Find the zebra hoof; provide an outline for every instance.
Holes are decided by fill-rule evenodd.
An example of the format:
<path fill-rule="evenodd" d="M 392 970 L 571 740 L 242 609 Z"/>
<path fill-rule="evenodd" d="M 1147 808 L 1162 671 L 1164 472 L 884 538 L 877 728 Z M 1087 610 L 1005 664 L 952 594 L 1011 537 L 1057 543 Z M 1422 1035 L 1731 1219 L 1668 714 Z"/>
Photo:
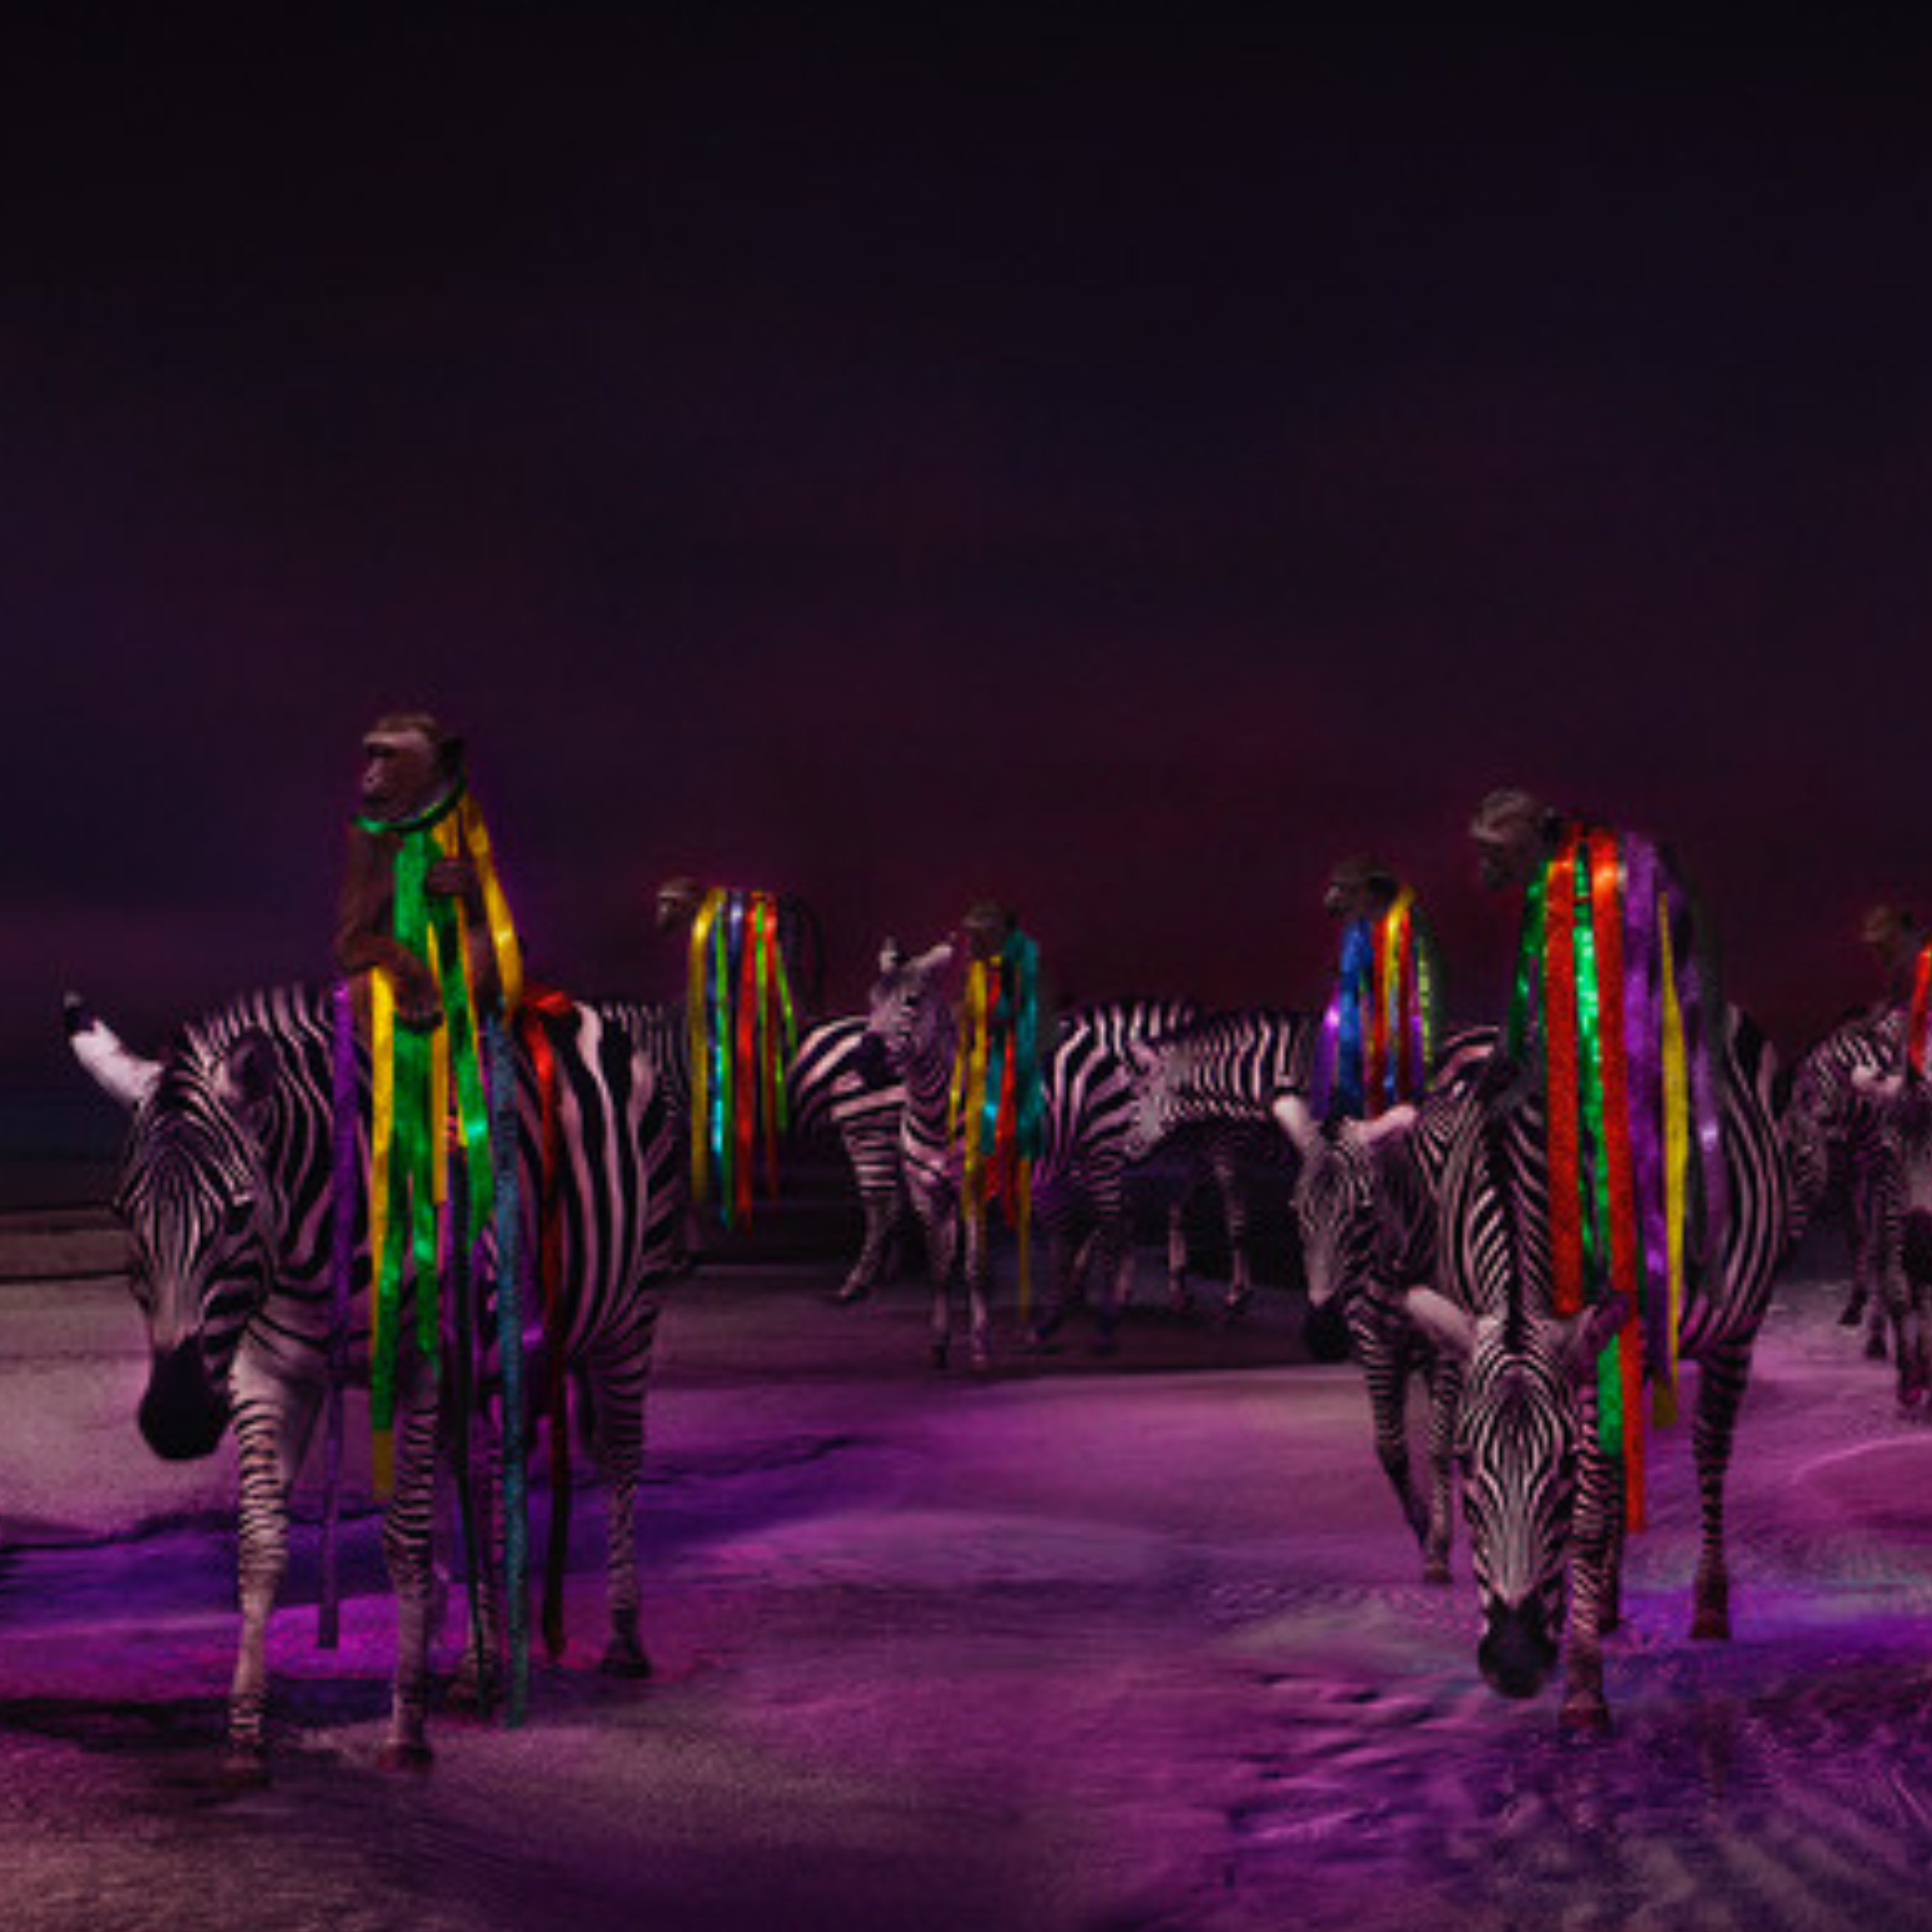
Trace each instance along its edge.
<path fill-rule="evenodd" d="M 1882 1362 L 1888 1359 L 1888 1349 L 1886 1338 L 1882 1332 L 1874 1332 L 1868 1335 L 1864 1351 L 1865 1357 L 1869 1360 Z"/>
<path fill-rule="evenodd" d="M 948 1366 L 950 1350 L 948 1341 L 942 1339 L 934 1341 L 930 1345 L 929 1355 L 930 1365 L 935 1371 L 944 1371 Z"/>
<path fill-rule="evenodd" d="M 1729 1641 L 1732 1636 L 1731 1623 L 1726 1610 L 1721 1608 L 1702 1608 L 1695 1612 L 1690 1632 L 1691 1639 L 1695 1641 Z"/>
<path fill-rule="evenodd" d="M 486 1717 L 499 1708 L 503 1701 L 503 1689 L 495 1674 L 465 1667 L 458 1670 L 451 1680 L 445 1696 L 445 1706 L 451 1711 L 468 1716 Z"/>
<path fill-rule="evenodd" d="M 237 1792 L 266 1788 L 271 1781 L 267 1751 L 259 1745 L 230 1745 L 223 1757 L 219 1772 L 219 1781 L 224 1789 Z"/>
<path fill-rule="evenodd" d="M 1451 1567 L 1447 1560 L 1431 1558 L 1425 1561 L 1423 1570 L 1423 1580 L 1425 1585 L 1437 1587 L 1447 1587 L 1452 1582 Z"/>
<path fill-rule="evenodd" d="M 1559 1731 L 1565 1737 L 1586 1742 L 1609 1736 L 1612 1727 L 1607 1705 L 1600 1694 L 1573 1693 L 1565 1700 L 1559 1716 Z"/>
<path fill-rule="evenodd" d="M 434 1752 L 425 1742 L 387 1740 L 379 1750 L 376 1760 L 378 1768 L 386 1774 L 419 1775 L 427 1772 L 434 1763 Z"/>
<path fill-rule="evenodd" d="M 1865 1303 L 1863 1296 L 1855 1296 L 1845 1304 L 1838 1318 L 1838 1325 L 1855 1328 L 1862 1320 L 1865 1309 Z"/>
<path fill-rule="evenodd" d="M 640 1645 L 613 1639 L 604 1651 L 598 1665 L 600 1675 L 621 1680 L 636 1682 L 650 1679 L 654 1673 L 650 1658 Z"/>

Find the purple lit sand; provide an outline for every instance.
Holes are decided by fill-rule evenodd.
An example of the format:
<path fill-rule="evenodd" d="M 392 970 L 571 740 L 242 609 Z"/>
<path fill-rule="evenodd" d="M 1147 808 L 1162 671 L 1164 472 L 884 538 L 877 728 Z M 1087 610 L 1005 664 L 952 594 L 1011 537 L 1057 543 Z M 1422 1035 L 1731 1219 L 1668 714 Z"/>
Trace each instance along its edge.
<path fill-rule="evenodd" d="M 597 1675 L 599 1512 L 587 1491 L 576 1526 L 569 1655 L 536 1671 L 530 1723 L 515 1733 L 438 1714 L 434 1771 L 400 1781 L 376 1770 L 392 1622 L 364 1498 L 350 1524 L 344 1647 L 315 1650 L 314 1489 L 304 1485 L 290 1590 L 270 1644 L 278 1723 L 274 1784 L 237 1795 L 218 1781 L 222 1702 L 233 1651 L 227 1464 L 172 1469 L 149 1458 L 131 1427 L 137 1321 L 116 1283 L 0 1285 L 0 1927 L 17 1932 L 248 1927 L 290 1932 L 570 1927 L 1102 1929 L 1723 1928 L 1932 1926 L 1932 1432 L 1895 1413 L 1889 1378 L 1835 1321 L 1836 1250 L 1787 1277 L 1762 1344 L 1733 1481 L 1735 1642 L 1694 1647 L 1685 1638 L 1696 1509 L 1685 1430 L 1659 1448 L 1653 1529 L 1635 1544 L 1608 1679 L 1616 1734 L 1595 1747 L 1559 1740 L 1553 1696 L 1506 1705 L 1477 1680 L 1466 1563 L 1450 1592 L 1427 1590 L 1371 1454 L 1359 1378 L 1299 1360 L 1290 1292 L 1268 1289 L 1243 1330 L 1137 1308 L 1117 1362 L 1009 1354 L 986 1384 L 923 1369 L 923 1294 L 903 1283 L 856 1310 L 828 1305 L 836 1263 L 713 1268 L 678 1291 L 664 1325 L 642 1540 L 655 1682 L 628 1687 Z"/>

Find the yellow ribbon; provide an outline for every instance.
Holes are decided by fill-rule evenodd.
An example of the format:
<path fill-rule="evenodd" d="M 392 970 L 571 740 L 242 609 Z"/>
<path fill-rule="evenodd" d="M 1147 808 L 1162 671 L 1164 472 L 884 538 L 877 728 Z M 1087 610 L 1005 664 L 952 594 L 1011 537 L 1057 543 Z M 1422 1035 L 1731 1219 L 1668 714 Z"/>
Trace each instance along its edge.
<path fill-rule="evenodd" d="M 1661 949 L 1662 1098 L 1668 1283 L 1668 1376 L 1658 1385 L 1655 1404 L 1660 1424 L 1675 1420 L 1678 1340 L 1681 1329 L 1685 1291 L 1684 1270 L 1689 1155 L 1689 1076 L 1682 1010 L 1676 986 L 1667 905 L 1660 896 L 1658 922 Z"/>

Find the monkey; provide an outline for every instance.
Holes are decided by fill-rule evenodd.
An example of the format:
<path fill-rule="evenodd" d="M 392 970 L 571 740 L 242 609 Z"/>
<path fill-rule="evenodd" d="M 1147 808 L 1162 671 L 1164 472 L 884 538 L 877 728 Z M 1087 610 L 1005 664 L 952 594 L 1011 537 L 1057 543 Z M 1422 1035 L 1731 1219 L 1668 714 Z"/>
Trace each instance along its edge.
<path fill-rule="evenodd" d="M 464 743 L 427 713 L 407 711 L 382 716 L 363 736 L 359 815 L 351 821 L 334 945 L 335 961 L 344 973 L 361 981 L 372 970 L 388 971 L 394 987 L 397 1017 L 406 1026 L 427 1032 L 442 1023 L 443 1006 L 430 965 L 394 936 L 395 862 L 403 832 L 454 805 L 464 789 Z M 486 1011 L 500 1003 L 502 991 L 478 869 L 470 857 L 439 858 L 427 869 L 424 886 L 431 896 L 457 900 L 464 912 L 471 982 Z"/>

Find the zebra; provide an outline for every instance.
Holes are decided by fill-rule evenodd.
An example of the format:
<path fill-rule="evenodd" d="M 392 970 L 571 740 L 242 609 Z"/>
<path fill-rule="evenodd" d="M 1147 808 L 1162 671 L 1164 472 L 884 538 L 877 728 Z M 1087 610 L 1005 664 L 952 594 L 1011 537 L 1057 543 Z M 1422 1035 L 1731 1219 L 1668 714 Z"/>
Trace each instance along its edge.
<path fill-rule="evenodd" d="M 1887 1149 L 1895 1184 L 1887 1197 L 1873 1267 L 1878 1282 L 1878 1307 L 1891 1332 L 1899 1404 L 1908 1410 L 1921 1407 L 1932 1390 L 1932 1322 L 1928 1320 L 1928 1301 L 1932 1301 L 1932 1084 L 1906 1060 L 1902 1049 L 1892 1067 L 1883 1072 L 1861 1065 L 1850 1077 Z"/>
<path fill-rule="evenodd" d="M 309 1442 L 328 1382 L 332 1347 L 335 990 L 294 985 L 246 993 L 182 1027 L 161 1060 L 140 1058 L 72 994 L 66 1011 L 70 1045 L 82 1064 L 132 1115 L 114 1204 L 131 1237 L 131 1284 L 147 1321 L 151 1364 L 138 1423 L 151 1447 L 172 1459 L 203 1457 L 232 1429 L 239 1460 L 238 1577 L 243 1626 L 226 1717 L 230 1770 L 237 1777 L 257 1777 L 266 1766 L 266 1629 L 287 1570 L 290 1487 Z M 557 1243 L 560 1300 L 549 1330 L 585 1393 L 607 1502 L 608 1671 L 648 1675 L 639 1630 L 634 1507 L 643 1451 L 644 1403 L 655 1328 L 683 1199 L 684 1160 L 646 1045 L 643 1013 L 617 1002 L 583 1002 L 537 1022 L 555 1064 L 556 1217 L 544 1230 Z M 383 1766 L 426 1765 L 431 1536 L 438 1413 L 434 1379 L 406 1344 L 398 1371 L 395 1485 L 384 1516 L 382 1543 L 398 1603 L 396 1656 Z M 545 1098 L 528 1051 L 518 1053 L 519 1124 L 526 1201 L 541 1170 Z M 359 1201 L 354 1226 L 355 1298 L 346 1341 L 352 1371 L 369 1360 L 367 1211 Z M 369 1064 L 359 1052 L 359 1133 L 366 1159 Z"/>
<path fill-rule="evenodd" d="M 906 1186 L 925 1237 L 933 1294 L 930 1348 L 934 1367 L 947 1366 L 951 1341 L 951 1284 L 956 1263 L 962 1269 L 968 1303 L 969 1348 L 976 1369 L 991 1364 L 992 1342 L 985 1219 L 959 1215 L 959 1167 L 948 1121 L 958 1032 L 945 985 L 954 952 L 946 943 L 910 957 L 890 940 L 882 948 L 866 1032 L 905 1090 L 899 1143 Z M 1114 1348 L 1128 1236 L 1126 1206 L 1127 1143 L 1132 1115 L 1130 1072 L 1116 1045 L 1128 1017 L 1110 1009 L 1059 1028 L 1043 1075 L 1046 1100 L 1045 1146 L 1032 1172 L 1033 1199 L 1038 1221 L 1050 1245 L 1053 1286 L 1049 1308 L 1034 1329 L 1033 1341 L 1043 1345 L 1056 1332 L 1069 1302 L 1068 1284 L 1090 1264 L 1097 1266 L 1103 1286 L 1096 1349 L 1107 1353 Z"/>
<path fill-rule="evenodd" d="M 1488 1083 L 1480 1104 L 1466 1109 L 1442 1182 L 1440 1287 L 1410 1291 L 1409 1311 L 1463 1366 L 1454 1440 L 1484 1625 L 1477 1658 L 1484 1679 L 1505 1696 L 1533 1696 L 1556 1665 L 1567 1622 L 1567 1683 L 1560 1720 L 1566 1730 L 1607 1730 L 1600 1639 L 1615 1620 L 1623 1521 L 1623 1468 L 1597 1444 L 1594 1363 L 1628 1311 L 1614 1298 L 1560 1321 L 1550 1311 L 1547 1161 L 1542 1098 L 1520 1080 L 1512 1089 Z M 1693 1639 L 1723 1639 L 1730 1635 L 1729 1575 L 1724 1546 L 1726 1481 L 1754 1344 L 1791 1227 L 1789 1182 L 1775 1101 L 1775 1053 L 1755 1022 L 1733 1007 L 1722 1048 L 1720 1130 L 1730 1207 L 1716 1271 L 1692 1274 L 1679 1350 L 1700 1368 L 1692 1438 L 1701 1495 L 1702 1542 L 1694 1588 Z"/>
<path fill-rule="evenodd" d="M 827 1019 L 808 1028 L 801 1036 L 787 1072 L 791 1132 L 799 1137 L 835 1137 L 841 1147 L 864 1215 L 862 1247 L 834 1298 L 849 1305 L 868 1296 L 883 1276 L 893 1241 L 910 1209 L 900 1161 L 900 1119 L 906 1099 L 903 1083 L 881 1067 L 866 1047 L 866 1016 L 855 1014 Z"/>
<path fill-rule="evenodd" d="M 864 1015 L 837 1016 L 804 1026 L 785 1066 L 788 1131 L 792 1138 L 836 1139 L 858 1196 L 863 1218 L 862 1246 L 834 1299 L 847 1304 L 862 1299 L 876 1285 L 907 1208 L 898 1157 L 899 1114 L 903 1104 L 903 1087 L 881 1070 L 866 1049 Z M 658 1073 L 675 1135 L 688 1145 L 691 1083 L 689 1036 L 685 1003 L 669 1001 L 628 1008 Z M 690 1228 L 679 1229 L 678 1272 L 695 1267 L 696 1236 Z"/>
<path fill-rule="evenodd" d="M 1893 1114 L 1875 1100 L 1868 1083 L 1900 1065 L 1904 1050 L 1904 1009 L 1894 1006 L 1843 1021 L 1806 1053 L 1795 1068 L 1783 1127 L 1793 1182 L 1794 1240 L 1800 1236 L 1825 1201 L 1835 1166 L 1844 1171 L 1853 1275 L 1839 1321 L 1853 1328 L 1868 1319 L 1866 1352 L 1876 1360 L 1885 1357 L 1890 1286 L 1883 1272 L 1886 1257 L 1897 1253 L 1902 1224 L 1903 1170 Z"/>
<path fill-rule="evenodd" d="M 1318 1124 L 1303 1096 L 1291 1093 L 1276 1100 L 1273 1111 L 1299 1156 L 1292 1202 L 1309 1302 L 1304 1334 L 1314 1357 L 1332 1362 L 1352 1352 L 1362 1368 L 1368 1391 L 1378 1458 L 1423 1554 L 1425 1583 L 1447 1584 L 1451 1537 L 1451 1430 L 1458 1392 L 1458 1364 L 1434 1347 L 1406 1311 L 1405 1289 L 1432 1282 L 1437 1266 L 1438 1198 L 1447 1158 L 1497 1038 L 1495 1028 L 1477 1028 L 1454 1035 L 1443 1045 L 1421 1101 L 1397 1106 L 1366 1122 L 1345 1118 Z M 1419 1372 L 1430 1390 L 1426 1500 L 1413 1481 L 1406 1420 L 1408 1381 Z"/>
<path fill-rule="evenodd" d="M 1143 1161 L 1167 1145 L 1192 1145 L 1219 1182 L 1254 1158 L 1280 1162 L 1286 1151 L 1270 1107 L 1282 1094 L 1308 1088 L 1318 1023 L 1305 1012 L 1280 1007 L 1253 1005 L 1206 1016 L 1172 1036 L 1138 1045 L 1131 1055 L 1136 1077 L 1134 1115 L 1128 1141 L 1131 1157 Z M 1248 1307 L 1253 1287 L 1250 1224 L 1246 1196 L 1225 1186 L 1232 1273 L 1223 1313 L 1233 1318 Z"/>

